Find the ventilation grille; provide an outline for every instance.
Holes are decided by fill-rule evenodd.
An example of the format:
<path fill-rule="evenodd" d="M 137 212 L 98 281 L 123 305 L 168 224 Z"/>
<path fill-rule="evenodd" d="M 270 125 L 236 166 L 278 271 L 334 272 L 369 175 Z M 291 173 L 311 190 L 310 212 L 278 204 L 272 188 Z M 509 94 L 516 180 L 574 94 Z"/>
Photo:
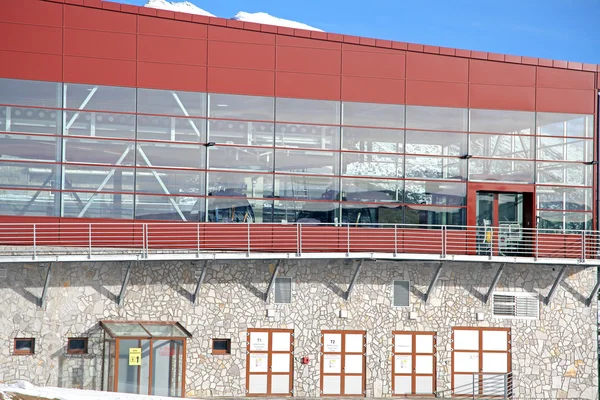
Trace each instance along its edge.
<path fill-rule="evenodd" d="M 284 303 L 289 304 L 292 300 L 292 294 L 291 292 L 292 282 L 291 278 L 285 277 L 278 277 L 275 281 L 274 291 L 275 297 L 275 303 Z"/>
<path fill-rule="evenodd" d="M 410 281 L 393 281 L 393 303 L 394 307 L 408 307 L 410 298 L 409 294 L 410 288 Z"/>
<path fill-rule="evenodd" d="M 510 318 L 537 319 L 539 316 L 539 300 L 535 294 L 527 293 L 495 293 L 493 296 L 493 315 L 496 317 Z"/>

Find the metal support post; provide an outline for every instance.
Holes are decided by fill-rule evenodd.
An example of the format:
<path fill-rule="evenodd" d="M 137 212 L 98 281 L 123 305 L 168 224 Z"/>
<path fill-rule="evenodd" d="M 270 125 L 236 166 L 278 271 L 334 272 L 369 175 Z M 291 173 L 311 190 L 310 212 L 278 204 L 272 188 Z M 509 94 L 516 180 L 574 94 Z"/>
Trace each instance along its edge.
<path fill-rule="evenodd" d="M 548 294 L 545 298 L 544 300 L 544 304 L 547 305 L 549 304 L 559 284 L 562 280 L 567 269 L 567 266 L 563 266 L 560 271 Z"/>
<path fill-rule="evenodd" d="M 207 268 L 208 260 L 206 260 L 198 277 L 195 289 L 192 298 L 192 303 L 197 306 L 198 295 L 206 273 Z"/>
<path fill-rule="evenodd" d="M 355 270 L 347 290 L 345 295 L 345 299 L 349 301 L 354 286 L 357 280 L 361 270 L 363 262 L 363 260 L 360 260 Z"/>
<path fill-rule="evenodd" d="M 49 284 L 51 277 L 52 267 L 52 263 L 50 263 L 47 268 L 46 277 L 44 283 L 44 285 L 41 296 L 39 300 L 39 306 L 41 309 L 45 309 L 46 305 L 46 301 L 49 285 Z"/>
<path fill-rule="evenodd" d="M 265 294 L 264 301 L 267 302 L 271 291 L 272 291 L 273 287 L 279 271 L 281 260 L 278 260 L 277 262 L 271 278 L 269 282 L 267 290 Z"/>
<path fill-rule="evenodd" d="M 124 297 L 126 292 L 126 288 L 129 280 L 133 263 L 133 261 L 131 261 L 128 266 L 122 284 L 120 292 L 117 298 L 117 303 L 120 307 L 123 303 Z"/>
<path fill-rule="evenodd" d="M 438 267 L 437 268 L 428 288 L 428 289 L 423 298 L 424 302 L 427 303 L 430 297 L 434 287 L 439 277 L 443 266 L 443 262 L 440 262 Z"/>
<path fill-rule="evenodd" d="M 484 304 L 488 304 L 500 278 L 503 272 L 503 270 L 505 266 L 504 262 L 503 264 L 501 264 L 496 273 L 491 284 L 487 293 L 484 298 Z"/>

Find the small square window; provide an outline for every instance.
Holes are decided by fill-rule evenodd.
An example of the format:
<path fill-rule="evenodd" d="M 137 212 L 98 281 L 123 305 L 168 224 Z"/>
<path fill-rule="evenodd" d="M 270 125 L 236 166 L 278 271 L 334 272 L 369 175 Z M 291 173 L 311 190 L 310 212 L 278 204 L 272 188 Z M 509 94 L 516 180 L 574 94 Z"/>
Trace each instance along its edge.
<path fill-rule="evenodd" d="M 25 355 L 34 354 L 35 348 L 35 339 L 31 338 L 14 338 L 14 354 L 21 355 Z"/>
<path fill-rule="evenodd" d="M 292 302 L 292 279 L 288 277 L 277 277 L 275 280 L 274 294 L 276 304 L 288 304 Z"/>
<path fill-rule="evenodd" d="M 88 339 L 86 338 L 70 338 L 68 339 L 67 348 L 67 353 L 70 354 L 87 354 L 88 352 Z"/>
<path fill-rule="evenodd" d="M 410 281 L 393 281 L 393 307 L 408 307 L 410 300 Z"/>
<path fill-rule="evenodd" d="M 212 339 L 212 354 L 222 355 L 223 354 L 231 354 L 231 339 Z"/>

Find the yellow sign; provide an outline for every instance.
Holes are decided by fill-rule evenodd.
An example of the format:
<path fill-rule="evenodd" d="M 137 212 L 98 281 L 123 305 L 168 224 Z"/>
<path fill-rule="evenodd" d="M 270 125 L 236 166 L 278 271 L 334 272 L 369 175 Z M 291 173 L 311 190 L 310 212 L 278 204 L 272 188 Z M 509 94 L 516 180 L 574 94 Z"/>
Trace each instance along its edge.
<path fill-rule="evenodd" d="M 129 351 L 129 366 L 140 366 L 141 364 L 141 348 L 130 348 Z"/>

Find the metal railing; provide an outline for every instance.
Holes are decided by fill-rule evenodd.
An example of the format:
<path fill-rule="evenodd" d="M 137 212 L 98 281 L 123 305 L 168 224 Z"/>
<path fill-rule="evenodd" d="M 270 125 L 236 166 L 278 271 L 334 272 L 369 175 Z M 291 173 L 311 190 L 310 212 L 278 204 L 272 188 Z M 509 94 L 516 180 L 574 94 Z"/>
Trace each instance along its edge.
<path fill-rule="evenodd" d="M 585 264 L 600 265 L 600 231 L 590 231 L 531 229 L 508 229 L 476 226 L 411 225 L 405 224 L 316 224 L 310 223 L 288 224 L 241 224 L 153 222 L 77 223 L 58 222 L 54 223 L 0 223 L 0 262 L 23 258 L 52 260 L 87 257 L 88 259 L 122 255 L 124 259 L 163 258 L 234 258 L 238 257 L 273 258 L 293 257 L 316 258 L 346 257 L 476 261 L 508 261 L 528 263 Z"/>
<path fill-rule="evenodd" d="M 481 373 L 477 373 L 469 375 L 454 375 L 455 386 L 452 390 L 440 391 L 436 393 L 436 397 L 447 398 L 485 399 L 512 399 L 513 395 L 513 375 L 512 372 L 501 374 Z M 461 377 L 460 382 L 456 377 Z M 456 385 L 457 380 L 461 383 Z"/>

